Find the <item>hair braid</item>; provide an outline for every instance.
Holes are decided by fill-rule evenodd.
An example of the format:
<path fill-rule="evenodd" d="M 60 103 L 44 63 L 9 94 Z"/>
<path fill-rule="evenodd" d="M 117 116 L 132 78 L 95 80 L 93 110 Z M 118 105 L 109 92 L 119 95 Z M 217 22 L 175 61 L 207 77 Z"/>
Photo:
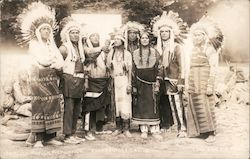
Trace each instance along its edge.
<path fill-rule="evenodd" d="M 139 48 L 140 54 L 140 60 L 141 66 L 143 64 L 142 55 L 142 48 L 140 44 L 140 50 Z"/>

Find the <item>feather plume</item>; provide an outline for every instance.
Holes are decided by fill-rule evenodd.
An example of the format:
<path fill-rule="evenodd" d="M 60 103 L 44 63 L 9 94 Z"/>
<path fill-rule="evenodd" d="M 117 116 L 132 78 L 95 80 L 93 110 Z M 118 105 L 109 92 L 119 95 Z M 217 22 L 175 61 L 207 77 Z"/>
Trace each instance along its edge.
<path fill-rule="evenodd" d="M 67 37 L 69 33 L 69 31 L 71 31 L 73 29 L 79 30 L 80 32 L 81 37 L 83 33 L 82 30 L 81 25 L 76 22 L 73 18 L 69 16 L 69 17 L 62 18 L 64 19 L 60 22 L 60 26 L 62 29 L 60 34 L 61 38 L 62 43 L 63 42 L 67 42 Z"/>
<path fill-rule="evenodd" d="M 199 21 L 191 26 L 191 32 L 189 33 L 193 34 L 196 30 L 200 30 L 204 31 L 207 35 L 209 41 L 212 46 L 217 50 L 221 47 L 222 47 L 224 39 L 224 36 L 221 30 L 218 26 L 214 21 L 214 20 L 207 16 L 203 16 Z"/>
<path fill-rule="evenodd" d="M 158 36 L 160 34 L 158 33 L 161 27 L 166 26 L 167 26 L 172 29 L 175 36 L 175 38 L 176 42 L 181 43 L 183 43 L 183 39 L 187 38 L 186 37 L 187 31 L 188 33 L 188 28 L 187 23 L 183 22 L 183 21 L 179 16 L 179 14 L 172 11 L 169 11 L 168 13 L 165 11 L 164 11 L 161 16 L 157 16 L 152 19 L 151 22 L 152 29 L 154 36 Z"/>
<path fill-rule="evenodd" d="M 38 27 L 42 24 L 45 23 L 49 24 L 54 32 L 57 30 L 57 24 L 55 18 L 55 10 L 52 9 L 48 6 L 44 4 L 39 1 L 40 2 L 34 2 L 27 6 L 27 8 L 23 9 L 22 13 L 17 16 L 16 20 L 16 24 L 13 25 L 18 34 L 16 36 L 17 41 L 19 45 L 24 46 L 28 45 L 28 43 L 36 37 L 35 32 Z"/>

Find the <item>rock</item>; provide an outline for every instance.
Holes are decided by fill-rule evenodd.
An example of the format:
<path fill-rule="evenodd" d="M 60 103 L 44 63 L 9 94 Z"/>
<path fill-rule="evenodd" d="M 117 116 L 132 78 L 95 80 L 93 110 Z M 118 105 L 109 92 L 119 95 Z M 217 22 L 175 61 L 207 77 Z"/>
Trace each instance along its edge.
<path fill-rule="evenodd" d="M 5 136 L 9 139 L 13 141 L 24 141 L 28 138 L 29 134 L 30 133 L 16 133 L 13 129 L 13 128 L 6 126 L 1 126 L 1 133 L 5 135 L 2 136 Z"/>
<path fill-rule="evenodd" d="M 9 120 L 12 119 L 16 119 L 20 118 L 16 115 L 8 115 L 4 116 L 1 120 L 1 125 L 6 125 Z"/>
<path fill-rule="evenodd" d="M 17 134 L 19 133 L 10 132 L 8 136 L 9 139 L 13 141 L 26 141 L 29 136 L 29 133 Z"/>
<path fill-rule="evenodd" d="M 31 128 L 31 119 L 27 117 L 21 117 L 17 120 L 10 120 L 7 125 L 7 127 L 11 128 L 15 133 L 25 133 L 30 132 Z"/>
<path fill-rule="evenodd" d="M 14 106 L 14 110 L 16 113 L 17 114 L 22 115 L 27 117 L 31 117 L 32 113 L 31 112 L 31 103 L 25 103 L 27 104 L 23 104 L 21 105 L 17 104 Z"/>

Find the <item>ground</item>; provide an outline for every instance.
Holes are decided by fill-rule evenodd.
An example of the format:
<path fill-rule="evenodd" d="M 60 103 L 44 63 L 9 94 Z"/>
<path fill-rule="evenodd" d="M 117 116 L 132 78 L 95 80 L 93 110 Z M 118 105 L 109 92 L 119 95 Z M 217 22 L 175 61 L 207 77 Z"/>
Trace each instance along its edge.
<path fill-rule="evenodd" d="M 1 126 L 0 143 L 0 159 L 26 159 L 30 158 L 61 159 L 81 159 L 85 158 L 89 159 L 96 158 L 100 159 L 111 158 L 130 158 L 134 159 L 145 158 L 195 158 L 199 159 L 204 158 L 211 158 L 216 159 L 229 158 L 240 159 L 249 158 L 249 106 L 230 103 L 216 107 L 217 128 L 216 141 L 213 143 L 206 143 L 204 140 L 196 138 L 176 138 L 176 131 L 174 131 L 162 134 L 164 138 L 163 141 L 157 141 L 150 137 L 147 139 L 141 139 L 138 131 L 137 133 L 137 127 L 133 127 L 132 133 L 133 137 L 129 139 L 122 135 L 115 137 L 108 135 L 103 135 L 97 136 L 97 141 L 85 141 L 84 143 L 77 145 L 66 144 L 62 146 L 46 146 L 43 148 L 36 148 L 26 147 L 24 142 L 16 142 L 9 140 L 5 130 L 5 126 Z M 6 59 L 5 63 L 9 63 Z M 2 63 L 3 59 L 1 59 L 1 65 Z"/>
<path fill-rule="evenodd" d="M 66 158 L 79 159 L 85 158 L 89 159 L 94 158 L 99 158 L 103 159 L 108 158 L 183 158 L 219 158 L 217 159 L 226 158 L 233 158 L 238 159 L 249 158 L 249 106 L 243 105 L 226 105 L 216 108 L 217 126 L 217 130 L 216 141 L 213 143 L 206 143 L 204 140 L 196 138 L 176 138 L 176 132 L 174 131 L 162 134 L 164 138 L 163 141 L 157 141 L 151 137 L 145 140 L 140 138 L 140 134 L 134 128 L 132 132 L 133 137 L 129 139 L 122 135 L 115 137 L 108 135 L 103 135 L 97 136 L 97 141 L 87 141 L 78 145 L 74 145 L 66 144 L 62 146 L 47 146 L 43 148 L 37 148 L 26 147 L 24 142 L 14 142 L 8 139 L 8 135 L 1 131 L 1 140 L 0 144 L 1 148 L 0 153 L 1 159 L 15 159 L 40 158 L 55 159 L 59 158 L 62 159 Z"/>

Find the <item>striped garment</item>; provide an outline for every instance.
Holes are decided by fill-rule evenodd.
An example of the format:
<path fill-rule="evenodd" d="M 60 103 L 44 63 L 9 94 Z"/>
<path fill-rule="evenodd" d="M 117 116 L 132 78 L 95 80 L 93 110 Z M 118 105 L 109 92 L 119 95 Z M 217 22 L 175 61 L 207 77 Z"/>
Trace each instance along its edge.
<path fill-rule="evenodd" d="M 31 85 L 32 105 L 32 124 L 31 131 L 34 132 L 40 132 L 53 133 L 59 131 L 61 127 L 61 109 L 63 102 L 63 98 L 62 94 L 60 94 L 58 86 L 58 81 L 59 79 L 56 73 L 56 70 L 48 68 L 40 69 L 39 69 L 35 67 L 32 73 L 30 85 Z"/>
<path fill-rule="evenodd" d="M 215 122 L 215 115 L 214 111 L 215 101 L 214 95 L 209 96 L 206 94 L 208 85 L 208 81 L 210 77 L 210 67 L 209 63 L 208 58 L 205 53 L 199 52 L 201 53 L 196 53 L 192 55 L 191 61 L 191 65 L 189 77 L 189 90 L 188 88 L 189 96 L 189 102 L 187 112 L 187 126 L 188 136 L 192 137 L 200 135 L 200 133 L 204 133 L 208 132 L 215 131 L 216 127 Z"/>

